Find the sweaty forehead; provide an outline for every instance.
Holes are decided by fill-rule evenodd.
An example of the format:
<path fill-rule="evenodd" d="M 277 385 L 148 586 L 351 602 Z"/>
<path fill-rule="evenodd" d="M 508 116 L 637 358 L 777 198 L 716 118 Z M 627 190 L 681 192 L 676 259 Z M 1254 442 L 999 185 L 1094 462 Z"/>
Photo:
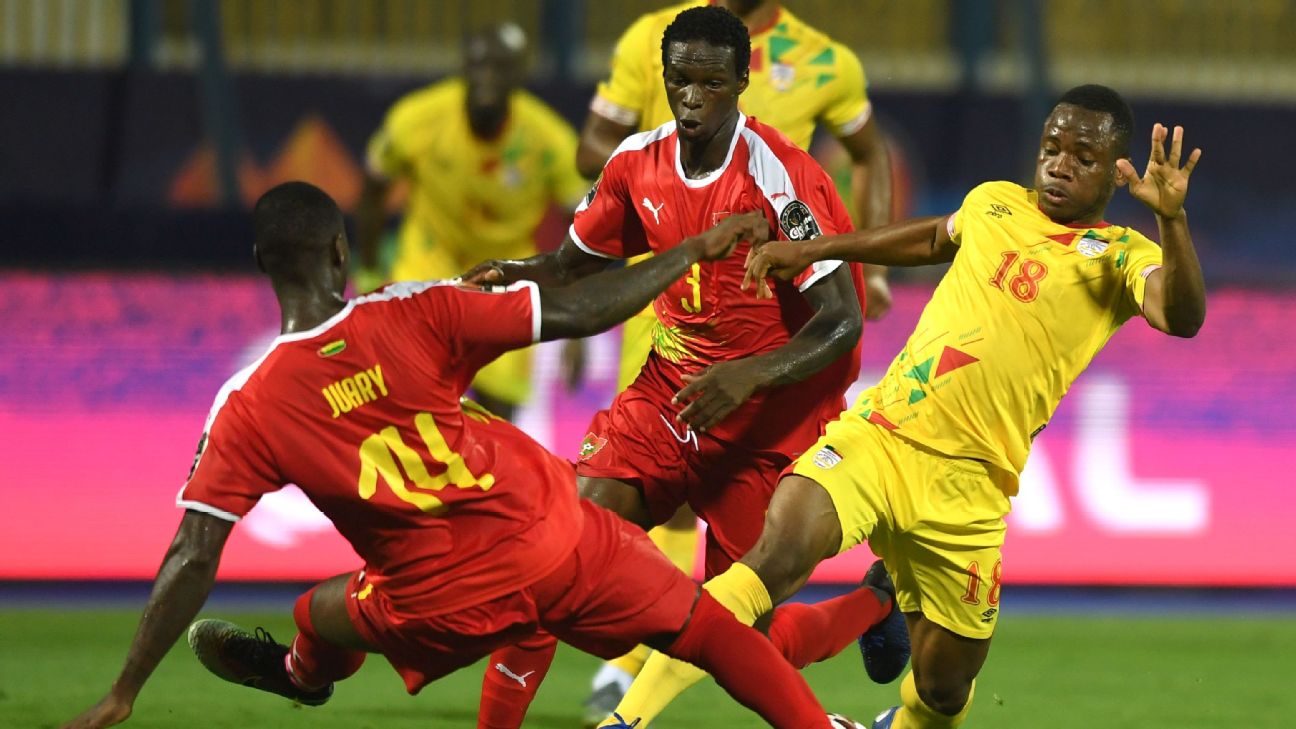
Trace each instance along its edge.
<path fill-rule="evenodd" d="M 1070 104 L 1058 104 L 1045 122 L 1044 132 L 1045 136 L 1059 136 L 1066 135 L 1093 141 L 1107 141 L 1114 132 L 1114 120 L 1110 113 L 1092 110 Z"/>
<path fill-rule="evenodd" d="M 667 49 L 667 60 L 670 65 L 677 66 L 691 66 L 709 69 L 714 68 L 732 68 L 734 61 L 734 50 L 726 46 L 717 46 L 703 40 L 685 42 L 681 41 L 672 42 Z"/>

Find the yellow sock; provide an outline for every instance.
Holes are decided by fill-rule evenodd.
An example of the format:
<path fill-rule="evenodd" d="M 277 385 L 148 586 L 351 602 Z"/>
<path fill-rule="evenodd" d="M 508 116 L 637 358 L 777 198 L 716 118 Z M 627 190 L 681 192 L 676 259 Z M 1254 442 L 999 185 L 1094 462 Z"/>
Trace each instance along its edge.
<path fill-rule="evenodd" d="M 705 672 L 685 662 L 671 658 L 659 652 L 654 652 L 615 711 L 627 721 L 641 719 L 640 729 L 649 725 L 675 697 L 706 676 Z M 703 586 L 716 600 L 732 612 L 739 621 L 750 627 L 760 615 L 772 610 L 772 603 L 766 588 L 754 571 L 740 563 L 736 563 L 725 572 L 713 578 Z"/>
<path fill-rule="evenodd" d="M 648 646 L 643 645 L 639 645 L 629 652 L 617 658 L 608 661 L 609 664 L 625 672 L 633 677 L 638 676 L 652 652 Z"/>
<path fill-rule="evenodd" d="M 678 529 L 663 525 L 652 529 L 648 532 L 648 536 L 670 561 L 687 574 L 692 576 L 695 564 L 698 540 L 698 532 L 695 522 L 686 529 Z"/>
<path fill-rule="evenodd" d="M 903 680 L 900 691 L 902 707 L 897 713 L 892 724 L 892 729 L 953 729 L 962 724 L 970 709 L 975 692 L 975 680 L 972 686 L 966 703 L 957 715 L 951 716 L 936 711 L 924 703 L 918 693 L 913 672 L 911 670 Z"/>

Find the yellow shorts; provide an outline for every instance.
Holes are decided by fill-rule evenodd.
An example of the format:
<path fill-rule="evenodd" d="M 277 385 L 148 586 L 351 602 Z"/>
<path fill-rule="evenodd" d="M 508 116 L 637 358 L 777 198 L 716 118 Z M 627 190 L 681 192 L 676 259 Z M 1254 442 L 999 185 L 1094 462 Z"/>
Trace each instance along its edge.
<path fill-rule="evenodd" d="M 794 464 L 792 472 L 821 484 L 832 498 L 844 536 L 839 553 L 867 541 L 872 551 L 883 559 L 897 589 L 897 602 L 903 612 L 920 612 L 928 619 L 962 636 L 983 639 L 992 636 L 998 615 L 1002 568 L 1001 551 L 1010 503 L 1003 489 L 1016 480 L 1013 474 L 981 461 L 942 455 L 866 421 L 855 412 L 849 410 L 827 427 L 825 435 Z"/>

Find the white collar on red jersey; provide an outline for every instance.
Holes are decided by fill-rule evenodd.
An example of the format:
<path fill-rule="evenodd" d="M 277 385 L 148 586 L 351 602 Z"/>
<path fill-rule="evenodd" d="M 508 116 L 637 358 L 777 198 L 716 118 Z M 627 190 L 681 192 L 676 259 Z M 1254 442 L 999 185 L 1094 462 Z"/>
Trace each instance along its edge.
<path fill-rule="evenodd" d="M 686 176 L 680 161 L 680 141 L 676 133 L 675 156 L 675 166 L 678 178 L 688 187 L 693 188 L 706 187 L 717 179 L 725 172 L 733 157 L 734 151 L 746 125 L 747 117 L 740 111 L 739 116 L 733 134 L 726 157 L 722 165 L 705 176 L 697 179 L 691 179 Z"/>

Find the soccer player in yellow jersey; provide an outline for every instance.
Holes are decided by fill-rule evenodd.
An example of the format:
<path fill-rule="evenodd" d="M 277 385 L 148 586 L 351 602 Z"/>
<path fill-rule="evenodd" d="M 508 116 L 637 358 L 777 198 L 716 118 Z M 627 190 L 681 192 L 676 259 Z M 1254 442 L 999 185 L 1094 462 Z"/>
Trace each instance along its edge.
<path fill-rule="evenodd" d="M 1201 156 L 1195 149 L 1181 166 L 1183 128 L 1152 127 L 1152 155 L 1142 178 L 1127 158 L 1133 119 L 1127 104 L 1110 88 L 1089 85 L 1067 91 L 1043 124 L 1033 190 L 1008 182 L 989 182 L 972 189 L 956 213 L 792 244 L 772 243 L 749 256 L 748 277 L 764 294 L 767 274 L 786 280 L 817 259 L 837 259 L 907 266 L 952 262 L 909 339 L 879 384 L 864 393 L 786 473 L 774 495 L 758 545 L 722 577 L 742 592 L 737 602 L 758 615 L 793 594 L 820 560 L 866 542 L 886 563 L 912 639 L 912 669 L 900 687 L 901 704 L 880 714 L 873 729 L 949 729 L 963 722 L 999 615 L 1004 522 L 1034 435 L 1045 427 L 1064 393 L 1118 328 L 1135 315 L 1174 337 L 1193 337 L 1206 317 L 1204 284 L 1183 208 L 1190 174 Z M 1161 246 L 1128 227 L 1105 223 L 1104 210 L 1119 185 L 1156 213 Z M 632 711 L 637 684 L 622 703 L 621 716 L 653 716 Z M 657 690 L 650 703 L 670 701 Z"/>
<path fill-rule="evenodd" d="M 589 187 L 573 164 L 578 139 L 569 125 L 541 101 L 520 88 L 526 42 L 518 26 L 507 24 L 474 35 L 465 43 L 464 74 L 416 91 L 398 100 L 368 144 L 366 184 L 358 213 L 357 234 L 361 272 L 356 278 L 356 287 L 366 291 L 387 280 L 419 280 L 452 278 L 484 258 L 519 258 L 535 255 L 534 233 L 552 203 L 573 210 Z M 507 353 L 480 372 L 472 385 L 478 401 L 507 420 L 530 393 L 529 349 Z M 378 242 L 385 218 L 384 202 L 395 180 L 409 182 L 409 200 L 398 236 L 398 246 L 389 277 L 378 274 Z"/>
<path fill-rule="evenodd" d="M 779 130 L 804 150 L 809 148 L 816 125 L 822 125 L 840 141 L 852 159 L 851 210 L 858 228 L 875 227 L 889 222 L 891 209 L 891 175 L 884 142 L 874 121 L 864 70 L 854 52 L 807 24 L 773 0 L 717 0 L 709 3 L 723 6 L 741 18 L 749 31 L 752 48 L 749 86 L 741 98 L 740 110 Z M 707 0 L 691 0 L 640 16 L 616 43 L 609 79 L 599 84 L 580 138 L 576 164 L 583 175 L 595 179 L 617 146 L 632 133 L 650 130 L 673 120 L 664 85 L 660 46 L 664 30 L 682 10 L 708 4 Z M 615 705 L 620 694 L 647 657 L 646 648 L 612 662 L 595 676 L 594 691 L 587 703 L 589 723 Z M 656 319 L 650 307 L 625 323 L 618 386 L 623 390 L 635 379 L 647 358 Z M 696 551 L 695 517 L 686 507 L 672 520 L 649 534 L 680 569 L 691 572 Z M 866 267 L 867 319 L 881 318 L 891 306 L 884 267 L 870 266 Z M 579 340 L 568 343 L 564 357 L 576 361 L 582 360 Z"/>

